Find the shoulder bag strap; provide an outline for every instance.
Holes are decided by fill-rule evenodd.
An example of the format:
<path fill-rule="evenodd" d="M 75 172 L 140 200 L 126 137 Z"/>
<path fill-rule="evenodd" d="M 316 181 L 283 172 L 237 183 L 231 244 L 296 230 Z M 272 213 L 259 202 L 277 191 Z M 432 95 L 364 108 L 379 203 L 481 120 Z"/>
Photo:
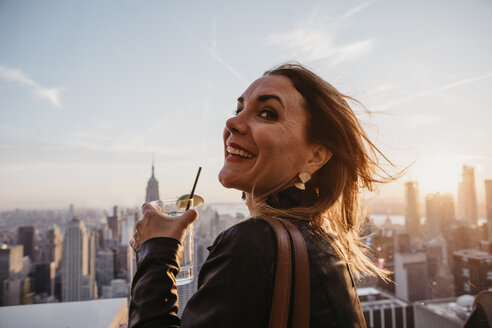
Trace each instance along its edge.
<path fill-rule="evenodd" d="M 295 225 L 284 219 L 279 219 L 271 217 L 263 218 L 273 229 L 275 236 L 277 248 L 276 271 L 272 304 L 270 315 L 269 324 L 269 328 L 282 328 L 287 327 L 289 315 L 290 299 L 292 284 L 294 285 L 293 314 L 292 317 L 292 327 L 297 328 L 309 327 L 310 311 L 310 286 L 309 263 L 306 245 L 302 235 Z M 292 280 L 292 257 L 294 260 L 294 277 Z M 293 255 L 291 248 L 291 242 L 293 247 Z"/>
<path fill-rule="evenodd" d="M 275 218 L 271 217 L 262 218 L 272 227 L 275 235 L 277 253 L 276 258 L 276 271 L 274 283 L 273 297 L 272 302 L 269 321 L 269 328 L 286 328 L 288 323 L 291 286 L 291 272 L 292 268 L 291 251 L 291 245 L 289 236 L 284 226 Z"/>
<path fill-rule="evenodd" d="M 309 327 L 310 317 L 310 282 L 309 263 L 307 250 L 304 239 L 297 227 L 289 221 L 285 219 L 280 219 L 281 223 L 286 227 L 291 237 L 294 253 L 294 289 L 292 327 L 297 328 Z"/>

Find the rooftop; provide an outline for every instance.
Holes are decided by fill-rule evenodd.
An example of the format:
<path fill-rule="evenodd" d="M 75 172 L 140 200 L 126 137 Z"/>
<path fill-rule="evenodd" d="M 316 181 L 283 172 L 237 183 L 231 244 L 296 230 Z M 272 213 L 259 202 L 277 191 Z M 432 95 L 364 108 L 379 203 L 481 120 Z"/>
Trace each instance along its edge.
<path fill-rule="evenodd" d="M 461 257 L 471 258 L 475 259 L 480 260 L 492 259 L 492 255 L 487 252 L 474 249 L 466 249 L 464 250 L 460 250 L 453 252 L 454 255 L 463 256 Z"/>
<path fill-rule="evenodd" d="M 381 309 L 382 308 L 401 307 L 405 307 L 411 304 L 400 299 L 389 293 L 379 288 L 375 287 L 364 287 L 362 288 L 358 288 L 357 291 L 363 310 L 367 310 L 375 308 Z"/>
<path fill-rule="evenodd" d="M 126 298 L 117 298 L 113 299 L 105 299 L 88 301 L 76 302 L 53 303 L 29 305 L 0 307 L 0 327 L 30 328 L 35 327 L 66 328 L 84 328 L 88 327 L 99 328 L 118 328 L 128 323 L 128 310 Z"/>
<path fill-rule="evenodd" d="M 457 298 L 448 298 L 420 301 L 413 303 L 416 305 L 424 308 L 438 315 L 452 320 L 459 323 L 463 323 L 470 314 L 471 310 L 473 304 L 474 296 L 468 295 L 463 295 Z"/>

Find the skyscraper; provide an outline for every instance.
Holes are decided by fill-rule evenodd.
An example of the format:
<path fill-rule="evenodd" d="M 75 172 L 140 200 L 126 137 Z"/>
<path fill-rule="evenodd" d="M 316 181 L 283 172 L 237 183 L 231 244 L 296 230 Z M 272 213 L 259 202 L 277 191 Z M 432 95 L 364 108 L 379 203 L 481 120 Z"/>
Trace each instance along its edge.
<path fill-rule="evenodd" d="M 62 265 L 63 269 L 62 274 L 62 302 L 87 300 L 84 294 L 84 284 L 88 282 L 89 266 L 89 251 L 88 238 L 85 225 L 80 218 L 74 217 L 69 223 L 64 237 L 63 246 L 63 256 Z"/>
<path fill-rule="evenodd" d="M 405 194 L 406 198 L 405 217 L 405 226 L 407 231 L 412 239 L 418 239 L 421 233 L 421 229 L 420 218 L 418 207 L 418 186 L 417 182 L 413 181 L 405 182 Z"/>
<path fill-rule="evenodd" d="M 21 245 L 13 246 L 9 246 L 4 243 L 0 249 L 0 306 L 3 305 L 9 304 L 7 301 L 8 296 L 4 292 L 4 286 L 11 278 L 15 278 L 22 271 L 23 267 L 23 246 Z"/>
<path fill-rule="evenodd" d="M 492 288 L 492 262 L 492 254 L 474 249 L 467 249 L 465 250 L 460 250 L 453 253 L 454 261 L 455 292 L 457 297 L 464 294 L 476 294 L 485 289 Z"/>
<path fill-rule="evenodd" d="M 426 254 L 422 252 L 416 253 L 396 253 L 395 256 L 394 280 L 396 285 L 395 290 L 395 295 L 398 297 L 408 301 L 414 301 L 428 298 L 429 288 L 427 276 L 427 258 Z"/>
<path fill-rule="evenodd" d="M 427 256 L 427 263 L 428 277 L 430 281 L 429 288 L 429 296 L 432 298 L 441 298 L 454 296 L 454 279 L 449 264 L 447 242 L 441 234 L 437 234 L 434 238 L 426 242 L 425 249 Z"/>
<path fill-rule="evenodd" d="M 477 225 L 477 204 L 475 182 L 474 172 L 474 168 L 469 166 L 464 165 L 462 173 L 462 180 L 459 184 L 458 191 L 458 220 L 459 220 L 469 225 Z"/>
<path fill-rule="evenodd" d="M 24 256 L 28 256 L 31 260 L 34 260 L 34 250 L 35 242 L 34 237 L 35 231 L 33 226 L 22 226 L 18 228 L 18 244 L 24 246 Z"/>
<path fill-rule="evenodd" d="M 438 234 L 445 235 L 448 228 L 451 224 L 455 222 L 455 216 L 454 203 L 453 199 L 452 194 L 446 194 L 434 193 L 426 196 L 426 235 L 430 238 L 435 238 Z"/>
<path fill-rule="evenodd" d="M 160 198 L 160 192 L 158 182 L 155 177 L 154 174 L 154 164 L 152 164 L 152 173 L 151 177 L 148 182 L 146 192 L 146 202 L 149 202 L 155 200 L 159 200 Z"/>
<path fill-rule="evenodd" d="M 107 295 L 102 294 L 103 286 L 108 286 L 115 277 L 115 255 L 112 251 L 108 249 L 98 251 L 96 259 L 96 278 L 98 286 L 100 292 L 100 296 L 107 297 Z"/>
<path fill-rule="evenodd" d="M 134 217 L 132 210 L 128 210 L 124 212 L 123 212 L 121 216 L 121 245 L 129 245 L 129 242 L 133 235 L 134 231 L 135 222 Z"/>
<path fill-rule="evenodd" d="M 488 225 L 488 239 L 489 243 L 492 243 L 492 180 L 485 180 L 485 190 L 486 200 L 485 198 L 486 206 L 486 217 Z"/>
<path fill-rule="evenodd" d="M 46 298 L 50 296 L 54 295 L 55 277 L 55 266 L 54 262 L 47 262 L 43 263 L 37 263 L 35 266 L 35 293 L 41 296 L 43 293 Z"/>
<path fill-rule="evenodd" d="M 113 212 L 113 216 L 108 216 L 107 218 L 108 228 L 111 230 L 112 234 L 112 239 L 118 242 L 118 245 L 121 241 L 121 235 L 122 225 L 121 218 L 118 214 L 118 207 L 114 205 Z"/>
<path fill-rule="evenodd" d="M 116 268 L 118 272 L 118 277 L 127 279 L 125 281 L 131 282 L 133 275 L 133 255 L 134 253 L 132 248 L 127 244 L 123 244 L 118 247 L 119 256 L 118 261 L 118 268 Z"/>
<path fill-rule="evenodd" d="M 88 294 L 89 299 L 93 299 L 98 298 L 96 278 L 96 233 L 93 229 L 89 229 L 88 236 L 88 249 L 89 247 L 88 262 L 89 269 L 88 276 L 89 276 L 88 283 Z"/>
<path fill-rule="evenodd" d="M 60 262 L 62 258 L 62 253 L 63 239 L 60 228 L 55 224 L 48 230 L 46 234 L 47 244 L 47 253 L 48 261 L 54 262 L 55 269 L 58 269 Z"/>

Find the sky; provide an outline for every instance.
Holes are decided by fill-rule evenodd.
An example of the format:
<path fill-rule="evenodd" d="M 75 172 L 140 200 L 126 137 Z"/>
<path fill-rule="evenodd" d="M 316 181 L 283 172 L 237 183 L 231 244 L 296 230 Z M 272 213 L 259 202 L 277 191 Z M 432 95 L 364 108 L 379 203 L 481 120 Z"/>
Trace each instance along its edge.
<path fill-rule="evenodd" d="M 456 193 L 462 164 L 474 166 L 479 200 L 483 199 L 483 179 L 492 179 L 492 41 L 492 2 L 484 0 L 460 1 L 246 1 L 0 1 L 0 209 L 29 208 L 103 207 L 110 208 L 114 205 L 135 206 L 143 202 L 153 160 L 163 199 L 190 192 L 198 166 L 204 167 L 196 191 L 210 202 L 239 202 L 239 191 L 224 189 L 216 179 L 223 162 L 222 134 L 225 120 L 232 115 L 239 95 L 266 70 L 285 61 L 296 60 L 309 67 L 342 92 L 359 100 L 372 114 L 367 114 L 359 104 L 353 107 L 374 142 L 398 169 L 409 168 L 402 178 L 381 188 L 377 198 L 402 201 L 404 181 L 419 181 L 421 195 L 436 191 Z"/>

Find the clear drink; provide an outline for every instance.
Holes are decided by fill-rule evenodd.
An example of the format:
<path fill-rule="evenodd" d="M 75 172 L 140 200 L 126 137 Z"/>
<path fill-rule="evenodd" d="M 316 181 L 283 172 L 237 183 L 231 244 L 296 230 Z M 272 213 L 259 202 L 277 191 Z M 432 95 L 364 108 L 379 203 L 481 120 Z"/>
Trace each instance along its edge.
<path fill-rule="evenodd" d="M 187 229 L 183 243 L 183 255 L 179 272 L 176 278 L 177 285 L 184 285 L 192 282 L 194 277 L 193 269 L 194 253 L 194 228 L 192 223 Z M 174 200 L 154 201 L 150 202 L 151 204 L 159 206 L 164 214 L 172 217 L 182 215 L 186 210 L 187 202 L 190 201 L 190 209 L 194 207 L 193 199 L 184 201 L 177 204 L 177 199 L 172 199 Z"/>

